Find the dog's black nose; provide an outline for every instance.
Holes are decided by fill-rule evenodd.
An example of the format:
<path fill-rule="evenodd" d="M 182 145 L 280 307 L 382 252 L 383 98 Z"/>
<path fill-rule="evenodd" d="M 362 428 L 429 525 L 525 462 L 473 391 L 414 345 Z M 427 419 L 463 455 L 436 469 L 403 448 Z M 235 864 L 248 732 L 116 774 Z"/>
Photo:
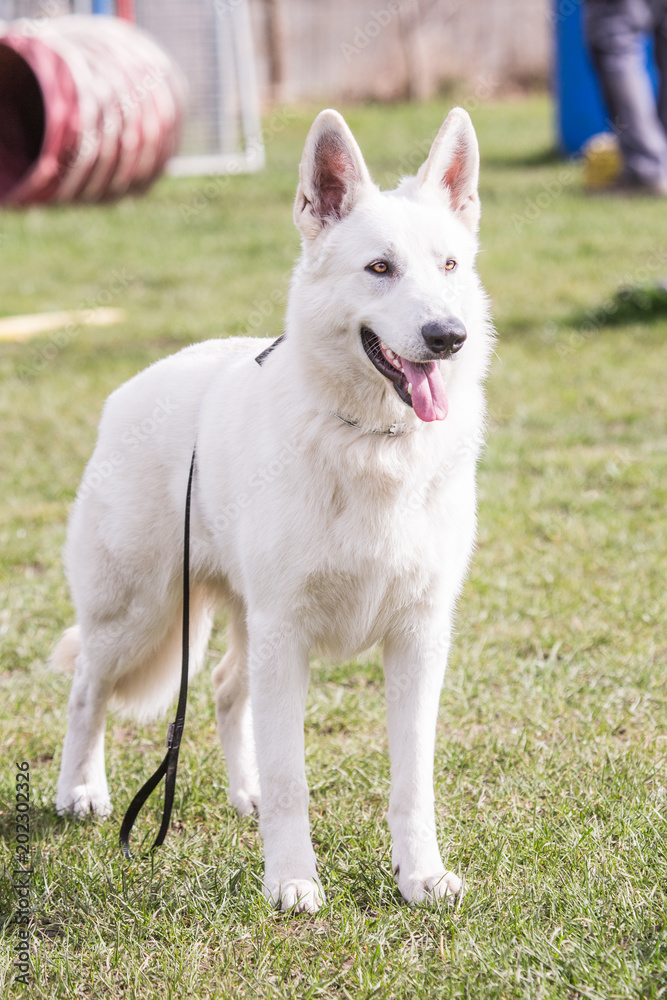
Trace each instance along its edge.
<path fill-rule="evenodd" d="M 443 323 L 434 321 L 425 324 L 422 328 L 421 333 L 426 344 L 433 353 L 444 357 L 454 354 L 460 350 L 467 338 L 467 334 L 463 323 L 454 317 Z"/>

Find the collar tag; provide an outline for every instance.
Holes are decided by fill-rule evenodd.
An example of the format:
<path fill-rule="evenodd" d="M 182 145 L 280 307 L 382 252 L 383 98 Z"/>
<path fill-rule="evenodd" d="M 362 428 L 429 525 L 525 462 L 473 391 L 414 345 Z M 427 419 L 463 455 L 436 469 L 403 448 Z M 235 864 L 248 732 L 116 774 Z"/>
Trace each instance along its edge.
<path fill-rule="evenodd" d="M 366 429 L 360 426 L 358 422 L 347 418 L 332 410 L 332 415 L 347 425 L 358 429 L 363 433 L 384 436 L 400 436 L 414 431 L 415 427 L 409 427 L 406 423 L 398 422 L 394 422 L 386 429 L 375 429 L 377 428 Z"/>

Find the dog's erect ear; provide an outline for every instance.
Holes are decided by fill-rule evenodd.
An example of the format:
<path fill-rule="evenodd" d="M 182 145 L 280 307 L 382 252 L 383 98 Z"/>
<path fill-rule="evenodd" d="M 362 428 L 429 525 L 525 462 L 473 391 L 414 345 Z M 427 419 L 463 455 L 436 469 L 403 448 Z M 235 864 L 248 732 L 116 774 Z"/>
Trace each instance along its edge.
<path fill-rule="evenodd" d="M 300 178 L 294 209 L 294 219 L 297 226 L 308 240 L 314 240 L 326 225 L 341 219 L 348 214 L 364 186 L 372 183 L 360 150 L 350 130 L 341 115 L 333 110 L 324 110 L 315 119 L 307 138 L 300 167 Z"/>
<path fill-rule="evenodd" d="M 428 156 L 418 172 L 417 179 L 423 185 L 434 185 L 446 194 L 451 208 L 472 232 L 476 232 L 479 223 L 480 207 L 478 194 L 479 160 L 479 150 L 476 135 L 469 114 L 463 109 L 458 107 L 451 110 L 434 141 Z"/>

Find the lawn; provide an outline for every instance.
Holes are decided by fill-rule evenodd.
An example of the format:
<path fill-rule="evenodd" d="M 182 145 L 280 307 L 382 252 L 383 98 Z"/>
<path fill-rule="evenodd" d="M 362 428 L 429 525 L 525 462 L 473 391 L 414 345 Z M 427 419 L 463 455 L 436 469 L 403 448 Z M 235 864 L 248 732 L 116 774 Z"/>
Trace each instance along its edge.
<path fill-rule="evenodd" d="M 165 723 L 144 727 L 110 716 L 107 737 L 108 771 L 115 811 L 110 821 L 81 824 L 55 815 L 53 805 L 69 682 L 44 666 L 55 640 L 73 617 L 60 560 L 67 518 L 107 393 L 147 364 L 197 339 L 243 333 L 279 334 L 289 273 L 299 245 L 290 215 L 300 150 L 315 109 L 280 109 L 267 119 L 267 170 L 258 176 L 162 181 L 144 198 L 104 207 L 39 208 L 0 217 L 4 315 L 108 305 L 126 310 L 125 324 L 96 329 L 80 327 L 24 343 L 0 343 L 1 537 L 0 710 L 2 845 L 0 989 L 39 998 L 390 997 L 561 1000 L 667 997 L 667 692 L 666 688 L 667 314 L 639 308 L 618 314 L 613 297 L 618 289 L 667 277 L 667 218 L 664 202 L 589 197 L 582 192 L 580 167 L 554 157 L 550 102 L 539 96 L 469 104 L 482 149 L 480 272 L 492 299 L 500 339 L 489 383 L 490 431 L 480 470 L 480 541 L 460 605 L 455 642 L 442 698 L 436 764 L 437 811 L 444 856 L 466 879 L 466 893 L 456 907 L 408 908 L 394 887 L 385 815 L 389 782 L 380 655 L 344 664 L 315 661 L 307 711 L 307 755 L 313 834 L 328 902 L 314 918 L 272 912 L 261 895 L 262 849 L 255 820 L 239 820 L 226 801 L 224 760 L 217 741 L 209 671 L 192 683 L 172 829 L 161 851 L 126 863 L 118 850 L 119 819 L 135 790 L 162 757 Z M 346 113 L 376 178 L 384 186 L 417 167 L 451 100 L 426 104 L 352 108 Z M 32 844 L 30 986 L 15 980 L 14 798 L 17 762 L 30 764 Z M 160 822 L 157 795 L 134 834 L 147 847 Z M 221 629 L 211 643 L 212 666 L 225 646 Z"/>

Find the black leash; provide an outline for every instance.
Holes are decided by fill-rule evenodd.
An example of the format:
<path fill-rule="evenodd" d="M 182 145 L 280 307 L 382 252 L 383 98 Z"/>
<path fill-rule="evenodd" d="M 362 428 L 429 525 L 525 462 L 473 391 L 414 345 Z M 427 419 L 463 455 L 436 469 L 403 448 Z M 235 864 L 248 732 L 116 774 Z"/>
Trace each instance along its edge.
<path fill-rule="evenodd" d="M 126 812 L 120 829 L 119 842 L 125 856 L 130 859 L 129 837 L 136 819 L 144 804 L 165 775 L 165 794 L 162 820 L 159 832 L 151 849 L 161 846 L 168 831 L 173 805 L 179 752 L 186 712 L 189 658 L 189 548 L 191 491 L 195 459 L 195 448 L 193 450 L 186 495 L 184 530 L 183 603 L 183 638 L 181 684 L 175 720 L 168 727 L 166 746 L 167 752 L 160 766 L 134 797 Z M 256 362 L 261 366 L 266 358 L 284 339 L 284 333 L 256 357 Z"/>
<path fill-rule="evenodd" d="M 121 827 L 119 837 L 120 846 L 128 860 L 132 856 L 129 847 L 129 836 L 135 821 L 143 806 L 164 775 L 166 775 L 164 805 L 161 826 L 152 848 L 162 845 L 168 830 L 173 805 L 179 752 L 186 712 L 189 662 L 189 553 L 191 493 L 195 459 L 195 448 L 193 450 L 186 495 L 184 527 L 183 604 L 183 628 L 181 681 L 179 698 L 175 719 L 168 727 L 166 746 L 167 752 L 160 766 L 134 797 L 124 817 Z"/>

